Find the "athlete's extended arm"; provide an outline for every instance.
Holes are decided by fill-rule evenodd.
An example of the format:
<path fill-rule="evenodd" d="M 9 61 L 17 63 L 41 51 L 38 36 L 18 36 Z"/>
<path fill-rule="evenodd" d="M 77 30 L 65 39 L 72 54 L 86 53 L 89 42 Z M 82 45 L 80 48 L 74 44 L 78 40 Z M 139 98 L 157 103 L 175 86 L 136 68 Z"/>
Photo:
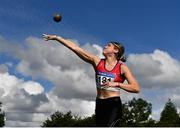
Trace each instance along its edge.
<path fill-rule="evenodd" d="M 78 45 L 71 41 L 63 38 L 59 36 L 53 35 L 51 35 L 43 34 L 43 38 L 47 41 L 50 40 L 55 40 L 67 47 L 75 53 L 82 59 L 87 62 L 93 65 L 94 66 L 95 66 L 99 63 L 100 59 L 99 57 L 88 52 L 78 46 Z"/>
<path fill-rule="evenodd" d="M 128 83 L 126 84 L 127 83 L 112 82 L 107 82 L 103 85 L 107 86 L 111 86 L 118 87 L 124 90 L 129 92 L 138 93 L 140 92 L 140 88 L 138 83 L 127 66 L 126 65 L 122 65 L 121 68 L 122 71 L 125 76 Z"/>

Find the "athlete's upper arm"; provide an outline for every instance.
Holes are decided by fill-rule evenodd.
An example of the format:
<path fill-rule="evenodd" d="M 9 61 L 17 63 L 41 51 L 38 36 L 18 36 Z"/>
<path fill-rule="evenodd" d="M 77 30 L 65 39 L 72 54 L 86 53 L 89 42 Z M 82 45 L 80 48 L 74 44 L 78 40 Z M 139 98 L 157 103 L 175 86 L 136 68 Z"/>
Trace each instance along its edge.
<path fill-rule="evenodd" d="M 97 66 L 97 65 L 100 60 L 100 58 L 98 56 L 94 55 L 91 53 L 90 53 L 84 49 L 83 49 L 75 43 L 73 41 L 69 40 L 63 38 L 58 36 L 57 38 L 56 36 L 56 40 L 62 44 L 67 47 L 71 50 L 83 60 L 86 62 L 87 62 L 93 65 L 93 67 Z"/>
<path fill-rule="evenodd" d="M 96 56 L 95 55 L 93 59 L 94 59 L 95 66 L 97 66 L 99 63 L 101 59 L 100 57 Z"/>
<path fill-rule="evenodd" d="M 72 49 L 80 58 L 89 63 L 93 65 L 93 66 L 97 66 L 98 62 L 99 64 L 100 58 L 99 57 L 91 53 L 90 53 L 87 51 L 77 46 L 77 47 Z"/>
<path fill-rule="evenodd" d="M 127 66 L 124 64 L 122 64 L 121 67 L 122 72 L 124 75 L 129 84 L 133 84 L 138 85 L 138 84 L 135 78 L 132 73 L 128 67 L 129 66 Z"/>
<path fill-rule="evenodd" d="M 137 81 L 131 72 L 129 68 L 125 65 L 121 65 L 121 69 L 128 83 L 129 84 L 124 85 L 124 89 L 129 91 L 132 92 L 139 93 L 140 92 L 140 88 L 138 82 Z"/>

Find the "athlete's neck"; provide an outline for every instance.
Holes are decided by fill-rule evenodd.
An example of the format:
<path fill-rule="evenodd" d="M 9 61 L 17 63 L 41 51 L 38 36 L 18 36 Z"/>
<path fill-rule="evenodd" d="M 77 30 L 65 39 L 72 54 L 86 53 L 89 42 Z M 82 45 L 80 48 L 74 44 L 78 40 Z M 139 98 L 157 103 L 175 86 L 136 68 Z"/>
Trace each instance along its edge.
<path fill-rule="evenodd" d="M 107 64 L 111 66 L 113 66 L 117 63 L 117 59 L 114 57 L 106 57 L 106 61 L 105 59 L 106 63 Z"/>

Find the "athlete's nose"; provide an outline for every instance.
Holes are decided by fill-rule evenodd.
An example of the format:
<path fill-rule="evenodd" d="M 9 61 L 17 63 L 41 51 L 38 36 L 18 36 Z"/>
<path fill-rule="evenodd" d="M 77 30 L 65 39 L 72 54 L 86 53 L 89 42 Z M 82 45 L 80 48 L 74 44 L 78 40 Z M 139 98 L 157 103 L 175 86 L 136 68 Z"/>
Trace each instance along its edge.
<path fill-rule="evenodd" d="M 105 44 L 104 49 L 107 49 L 108 46 L 106 45 Z"/>

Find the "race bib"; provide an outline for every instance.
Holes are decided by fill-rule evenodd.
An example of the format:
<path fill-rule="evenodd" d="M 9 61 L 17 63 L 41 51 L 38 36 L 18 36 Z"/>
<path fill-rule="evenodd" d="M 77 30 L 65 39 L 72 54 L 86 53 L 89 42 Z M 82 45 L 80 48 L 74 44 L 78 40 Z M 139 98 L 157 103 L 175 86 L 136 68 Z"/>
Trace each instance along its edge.
<path fill-rule="evenodd" d="M 115 77 L 115 75 L 110 73 L 98 72 L 97 73 L 96 80 L 96 84 L 98 88 L 110 91 L 118 91 L 121 89 L 117 87 L 112 87 L 104 86 L 102 85 L 106 82 L 114 81 Z"/>
<path fill-rule="evenodd" d="M 97 80 L 96 81 L 98 85 L 102 85 L 106 82 L 114 81 L 115 75 L 113 74 L 101 72 L 97 72 L 97 79 L 96 77 Z"/>

